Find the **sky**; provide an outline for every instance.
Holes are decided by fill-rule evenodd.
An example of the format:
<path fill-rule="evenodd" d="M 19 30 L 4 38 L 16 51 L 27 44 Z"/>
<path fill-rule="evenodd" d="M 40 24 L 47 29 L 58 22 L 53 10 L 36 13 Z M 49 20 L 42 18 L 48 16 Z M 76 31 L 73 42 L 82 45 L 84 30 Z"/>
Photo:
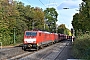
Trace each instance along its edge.
<path fill-rule="evenodd" d="M 33 7 L 39 7 L 43 9 L 44 11 L 47 7 L 48 8 L 54 7 L 56 10 L 58 14 L 58 17 L 57 20 L 58 18 L 57 25 L 64 24 L 65 24 L 66 28 L 70 29 L 73 28 L 71 23 L 73 19 L 73 16 L 74 14 L 80 12 L 78 11 L 79 9 L 79 4 L 81 4 L 82 0 L 17 0 L 17 1 L 21 2 L 20 1 L 24 3 L 26 5 L 31 5 Z M 68 9 L 62 9 L 64 8 L 70 8 Z"/>

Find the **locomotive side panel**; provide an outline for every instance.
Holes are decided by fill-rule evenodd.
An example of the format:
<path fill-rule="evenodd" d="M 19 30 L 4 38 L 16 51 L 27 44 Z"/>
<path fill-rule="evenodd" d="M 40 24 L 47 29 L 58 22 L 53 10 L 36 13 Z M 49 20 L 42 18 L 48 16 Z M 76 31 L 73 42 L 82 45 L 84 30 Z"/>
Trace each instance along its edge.
<path fill-rule="evenodd" d="M 37 33 L 36 43 L 39 47 L 43 41 L 43 36 L 42 32 L 37 32 Z"/>
<path fill-rule="evenodd" d="M 54 44 L 55 41 L 55 34 L 53 33 L 51 33 L 51 39 Z"/>

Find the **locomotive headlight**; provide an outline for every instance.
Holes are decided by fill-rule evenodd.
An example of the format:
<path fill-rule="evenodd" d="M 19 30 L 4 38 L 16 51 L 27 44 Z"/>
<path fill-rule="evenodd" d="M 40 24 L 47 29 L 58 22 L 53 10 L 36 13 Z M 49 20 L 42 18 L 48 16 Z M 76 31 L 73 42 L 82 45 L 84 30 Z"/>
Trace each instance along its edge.
<path fill-rule="evenodd" d="M 27 43 L 27 41 L 23 41 L 26 43 Z"/>
<path fill-rule="evenodd" d="M 33 41 L 33 43 L 36 43 L 36 41 Z"/>
<path fill-rule="evenodd" d="M 38 46 L 39 46 L 38 42 L 37 45 Z"/>

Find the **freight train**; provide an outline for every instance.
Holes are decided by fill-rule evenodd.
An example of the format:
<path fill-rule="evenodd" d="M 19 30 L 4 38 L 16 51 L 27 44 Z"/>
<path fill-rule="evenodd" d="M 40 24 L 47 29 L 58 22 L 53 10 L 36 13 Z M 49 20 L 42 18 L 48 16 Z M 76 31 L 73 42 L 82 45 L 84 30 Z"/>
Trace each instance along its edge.
<path fill-rule="evenodd" d="M 37 50 L 40 48 L 43 48 L 43 46 L 51 44 L 53 44 L 62 40 L 67 40 L 68 38 L 68 36 L 64 34 L 59 34 L 61 33 L 57 34 L 58 33 L 52 33 L 44 31 L 25 31 L 24 36 L 23 44 L 22 49 L 24 50 L 29 49 L 33 49 L 33 48 Z"/>

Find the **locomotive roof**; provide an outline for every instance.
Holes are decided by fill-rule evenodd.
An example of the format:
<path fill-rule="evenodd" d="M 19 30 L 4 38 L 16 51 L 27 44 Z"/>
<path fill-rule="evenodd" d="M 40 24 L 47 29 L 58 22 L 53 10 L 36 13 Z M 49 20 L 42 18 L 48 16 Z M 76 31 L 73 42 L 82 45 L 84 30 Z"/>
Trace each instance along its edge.
<path fill-rule="evenodd" d="M 40 32 L 49 33 L 51 32 L 43 31 L 24 31 L 27 32 Z"/>

